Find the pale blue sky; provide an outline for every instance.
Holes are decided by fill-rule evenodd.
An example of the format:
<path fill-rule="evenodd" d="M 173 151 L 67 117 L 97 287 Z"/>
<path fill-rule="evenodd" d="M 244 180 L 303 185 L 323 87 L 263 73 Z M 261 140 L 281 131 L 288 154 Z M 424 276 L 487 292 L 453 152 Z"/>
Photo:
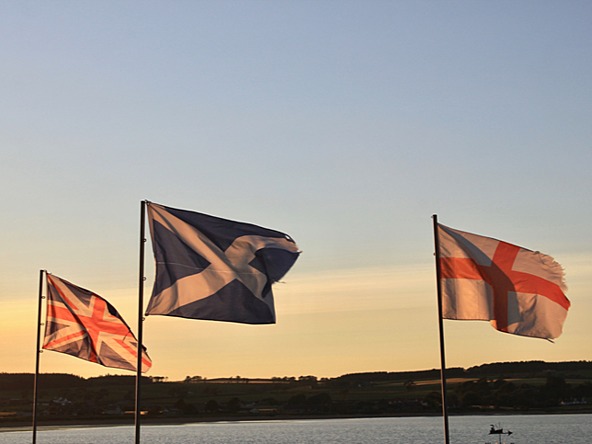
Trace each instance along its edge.
<path fill-rule="evenodd" d="M 187 1 L 27 2 L 0 3 L 0 196 L 4 209 L 0 224 L 0 299 L 3 322 L 19 340 L 9 341 L 1 323 L 0 371 L 32 371 L 38 269 L 42 268 L 99 293 L 115 304 L 136 330 L 134 302 L 137 271 L 139 204 L 141 199 L 259 224 L 290 233 L 304 252 L 284 284 L 276 289 L 277 326 L 257 328 L 150 317 L 144 324 L 156 374 L 175 376 L 188 374 L 261 376 L 301 374 L 334 375 L 355 371 L 398 370 L 438 367 L 432 246 L 431 215 L 437 212 L 442 223 L 549 253 L 565 266 L 573 305 L 563 335 L 554 345 L 497 333 L 486 324 L 447 323 L 451 365 L 465 366 L 506 359 L 592 359 L 591 327 L 582 313 L 590 313 L 592 282 L 592 173 L 592 4 L 587 1 L 392 1 Z M 54 353 L 45 353 L 41 370 L 101 374 L 108 370 Z M 455 332 L 483 339 L 471 354 L 455 342 Z M 208 337 L 207 364 L 182 360 L 205 352 L 196 343 Z M 146 293 L 152 286 L 152 257 L 148 249 Z M 255 354 L 267 340 L 273 363 Z M 234 335 L 253 337 L 253 345 L 233 343 Z M 389 329 L 414 318 L 403 331 Z M 213 331 L 230 342 L 212 342 Z M 177 328 L 193 337 L 188 346 Z M 403 358 L 391 351 L 411 347 Z M 255 358 L 237 359 L 240 353 L 252 353 Z M 340 314 L 330 312 L 336 303 Z"/>

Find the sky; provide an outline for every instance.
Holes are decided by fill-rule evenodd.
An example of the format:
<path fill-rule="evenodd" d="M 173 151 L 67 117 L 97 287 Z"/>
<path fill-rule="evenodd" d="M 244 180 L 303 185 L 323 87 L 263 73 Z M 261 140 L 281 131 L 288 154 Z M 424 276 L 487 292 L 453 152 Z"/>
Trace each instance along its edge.
<path fill-rule="evenodd" d="M 490 362 L 592 360 L 592 231 L 592 106 L 592 4 L 587 1 L 224 1 L 180 1 L 0 2 L 0 202 L 0 372 L 34 372 L 39 270 L 44 269 L 108 299 L 136 332 L 141 200 L 252 223 L 291 234 L 303 253 L 293 268 L 274 288 L 277 324 L 260 326 L 149 316 L 144 321 L 144 342 L 155 364 L 148 374 L 178 380 L 191 376 L 213 377 L 336 376 L 353 372 L 421 370 L 440 367 L 432 215 L 447 226 L 496 238 L 551 255 L 565 268 L 571 306 L 562 335 L 554 342 L 499 333 L 484 322 L 444 321 L 447 367 L 469 367 Z M 126 373 L 47 350 L 40 357 L 41 372 L 67 372 L 86 377 Z M 149 296 L 154 279 L 151 241 L 147 241 L 145 294 Z"/>

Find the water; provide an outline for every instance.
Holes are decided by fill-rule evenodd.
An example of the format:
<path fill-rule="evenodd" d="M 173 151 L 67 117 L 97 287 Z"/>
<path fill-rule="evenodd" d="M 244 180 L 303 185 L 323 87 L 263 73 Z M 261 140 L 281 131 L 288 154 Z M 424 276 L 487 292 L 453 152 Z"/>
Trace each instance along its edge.
<path fill-rule="evenodd" d="M 143 444 L 301 444 L 379 444 L 383 443 L 422 444 L 443 443 L 442 419 L 437 417 L 415 417 L 411 418 L 383 418 L 257 421 L 202 423 L 179 425 L 143 425 L 141 436 Z M 497 443 L 497 436 L 487 436 L 490 424 L 498 424 L 514 432 L 506 443 L 525 444 L 589 444 L 592 440 L 592 414 L 575 415 L 463 416 L 450 418 L 450 435 L 452 444 L 474 444 Z M 37 444 L 128 444 L 134 442 L 134 426 L 76 427 L 51 430 L 40 428 L 37 437 Z M 0 433 L 0 444 L 29 444 L 32 436 L 30 431 L 7 431 Z"/>

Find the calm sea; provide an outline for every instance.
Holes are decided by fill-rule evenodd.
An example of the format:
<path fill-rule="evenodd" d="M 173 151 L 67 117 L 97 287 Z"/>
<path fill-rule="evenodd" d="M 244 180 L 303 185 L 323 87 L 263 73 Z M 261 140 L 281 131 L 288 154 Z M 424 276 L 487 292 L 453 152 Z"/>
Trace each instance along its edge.
<path fill-rule="evenodd" d="M 443 443 L 442 419 L 435 417 L 415 417 L 411 418 L 384 418 L 264 421 L 225 422 L 162 426 L 142 426 L 142 443 L 151 444 L 292 444 L 296 443 L 349 444 L 378 444 L 382 443 L 425 444 Z M 590 444 L 592 440 L 592 415 L 485 416 L 450 417 L 451 444 L 471 444 L 498 443 L 497 437 L 488 436 L 490 424 L 498 424 L 514 432 L 509 438 L 502 439 L 502 442 L 521 444 Z M 38 431 L 37 444 L 128 444 L 134 442 L 134 428 L 130 426 L 112 427 L 83 427 L 52 430 L 42 429 Z M 31 432 L 8 431 L 0 433 L 0 444 L 26 444 L 31 442 Z"/>

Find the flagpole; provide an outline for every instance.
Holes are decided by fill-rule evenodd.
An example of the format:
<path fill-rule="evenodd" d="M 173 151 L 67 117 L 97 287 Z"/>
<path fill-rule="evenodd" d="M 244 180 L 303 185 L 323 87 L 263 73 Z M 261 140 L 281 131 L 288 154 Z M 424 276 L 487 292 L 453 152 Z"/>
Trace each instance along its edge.
<path fill-rule="evenodd" d="M 143 308 L 144 272 L 144 267 L 145 233 L 145 213 L 146 201 L 142 199 L 141 204 L 139 262 L 139 276 L 138 299 L 138 344 L 136 382 L 135 405 L 135 444 L 140 444 L 140 427 L 141 407 L 140 403 L 141 397 L 141 373 L 142 365 L 143 343 Z"/>
<path fill-rule="evenodd" d="M 42 303 L 43 281 L 45 270 L 40 270 L 38 300 L 37 332 L 36 345 L 36 352 L 35 369 L 33 393 L 33 410 L 32 415 L 33 419 L 32 428 L 32 444 L 36 444 L 37 426 L 37 413 L 38 391 L 38 384 L 39 366 L 41 347 L 40 341 L 41 329 L 41 317 Z"/>
<path fill-rule="evenodd" d="M 435 214 L 431 217 L 433 218 L 435 254 L 437 289 L 438 312 L 439 334 L 440 355 L 441 363 L 441 382 L 442 404 L 442 409 L 444 426 L 445 444 L 449 444 L 449 428 L 447 408 L 447 398 L 446 393 L 447 389 L 446 384 L 446 370 L 445 355 L 444 334 L 442 308 L 442 295 L 441 280 L 440 257 L 440 249 L 438 231 L 437 215 Z"/>

